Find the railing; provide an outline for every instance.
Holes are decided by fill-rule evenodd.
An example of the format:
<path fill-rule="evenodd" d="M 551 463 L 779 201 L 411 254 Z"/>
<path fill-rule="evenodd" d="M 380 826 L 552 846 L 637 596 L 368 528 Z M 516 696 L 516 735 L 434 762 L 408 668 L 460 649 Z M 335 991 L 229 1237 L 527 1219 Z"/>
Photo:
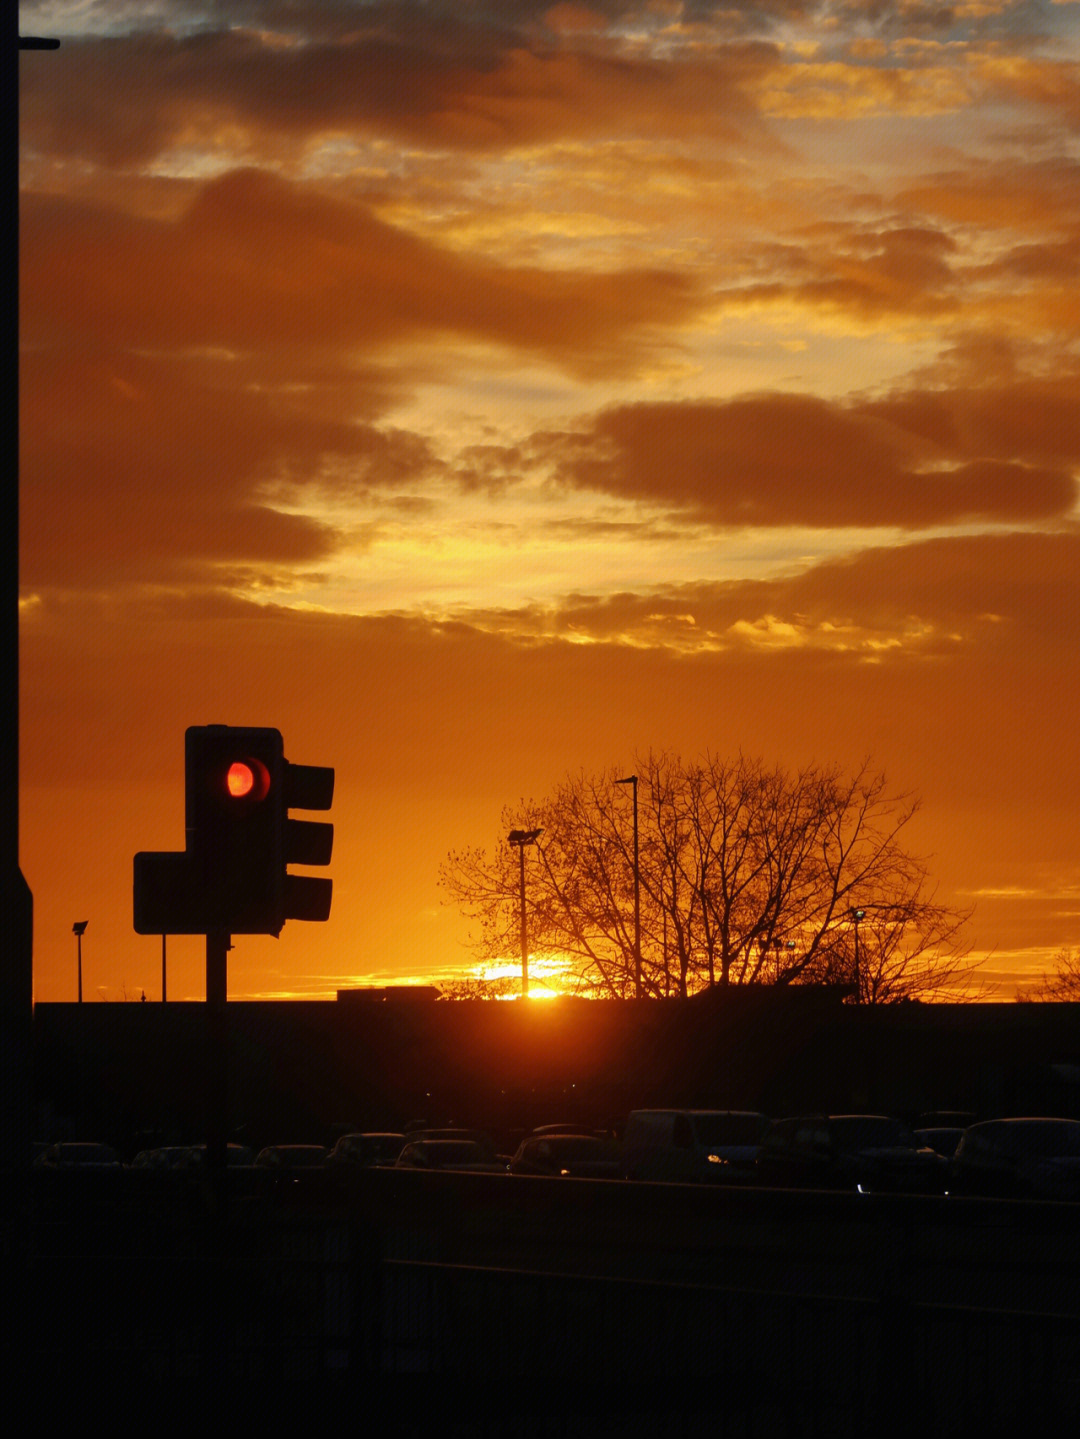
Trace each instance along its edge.
<path fill-rule="evenodd" d="M 567 1410 L 555 1382 L 560 1378 L 599 1395 L 597 1416 L 652 1406 L 665 1415 L 665 1433 L 693 1432 L 694 1417 L 722 1409 L 724 1433 L 864 1435 L 891 1410 L 930 1417 L 930 1433 L 1071 1415 L 1080 1409 L 1080 1207 L 759 1191 L 719 1192 L 681 1186 L 384 1172 L 343 1189 L 316 1182 L 232 1202 L 223 1221 L 204 1185 L 130 1173 L 73 1184 L 54 1174 L 32 1194 L 24 1294 L 31 1365 L 39 1383 L 106 1374 L 145 1380 L 354 1381 L 416 1396 L 463 1391 L 475 1401 L 510 1384 L 546 1434 L 564 1433 Z"/>

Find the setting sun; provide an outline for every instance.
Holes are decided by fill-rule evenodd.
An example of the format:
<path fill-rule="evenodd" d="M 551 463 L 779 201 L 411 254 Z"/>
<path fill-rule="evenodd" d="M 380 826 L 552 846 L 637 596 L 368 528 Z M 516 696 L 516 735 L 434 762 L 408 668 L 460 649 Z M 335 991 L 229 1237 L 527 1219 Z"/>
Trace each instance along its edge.
<path fill-rule="evenodd" d="M 549 1000 L 559 998 L 567 992 L 559 980 L 569 972 L 569 960 L 530 956 L 528 967 L 528 993 L 525 997 L 531 1000 Z M 513 981 L 517 992 L 501 993 L 496 998 L 505 999 L 519 999 L 523 997 L 521 993 L 521 962 L 506 960 L 476 967 L 474 973 L 481 982 Z"/>

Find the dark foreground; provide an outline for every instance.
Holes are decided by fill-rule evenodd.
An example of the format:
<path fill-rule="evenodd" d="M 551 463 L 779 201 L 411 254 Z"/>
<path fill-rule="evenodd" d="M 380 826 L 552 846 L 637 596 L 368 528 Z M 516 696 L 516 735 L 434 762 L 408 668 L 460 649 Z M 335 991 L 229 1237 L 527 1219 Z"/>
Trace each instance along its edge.
<path fill-rule="evenodd" d="M 1080 1205 L 909 1197 L 378 1170 L 339 1176 L 322 1172 L 257 1193 L 215 1189 L 205 1178 L 124 1170 L 83 1174 L 35 1172 L 9 1208 L 15 1227 L 6 1235 L 17 1329 L 24 1338 L 26 1371 L 40 1395 L 114 1375 L 118 1388 L 151 1384 L 163 1395 L 190 1389 L 266 1395 L 293 1386 L 325 1394 L 340 1386 L 363 1408 L 393 1399 L 392 1434 L 875 1434 L 897 1410 L 929 1432 L 1018 1430 L 1080 1416 Z"/>

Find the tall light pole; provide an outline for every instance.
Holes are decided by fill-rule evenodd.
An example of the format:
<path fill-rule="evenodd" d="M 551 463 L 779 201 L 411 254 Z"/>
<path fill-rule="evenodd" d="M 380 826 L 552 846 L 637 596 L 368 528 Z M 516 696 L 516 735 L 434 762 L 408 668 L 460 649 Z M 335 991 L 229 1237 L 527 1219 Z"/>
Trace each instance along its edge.
<path fill-rule="evenodd" d="M 77 993 L 79 1004 L 83 1001 L 82 966 L 81 942 L 88 923 L 87 921 L 73 923 L 73 931 L 77 941 L 77 966 L 78 986 Z"/>
<path fill-rule="evenodd" d="M 535 843 L 542 831 L 540 828 L 531 830 L 512 830 L 508 836 L 508 842 L 519 848 L 520 902 L 520 934 L 522 977 L 522 997 L 528 997 L 528 954 L 524 857 L 525 845 Z"/>
<path fill-rule="evenodd" d="M 854 908 L 849 911 L 854 927 L 854 966 L 855 988 L 855 1003 L 861 1003 L 861 996 L 860 966 L 859 945 L 859 924 L 865 918 L 866 910 L 859 908 Z"/>
<path fill-rule="evenodd" d="M 638 776 L 634 774 L 625 778 L 616 780 L 616 784 L 628 784 L 632 785 L 633 809 L 633 861 L 634 883 L 634 915 L 635 923 L 634 954 L 635 998 L 642 999 L 641 937 L 640 932 L 640 872 L 639 849 L 638 800 Z"/>

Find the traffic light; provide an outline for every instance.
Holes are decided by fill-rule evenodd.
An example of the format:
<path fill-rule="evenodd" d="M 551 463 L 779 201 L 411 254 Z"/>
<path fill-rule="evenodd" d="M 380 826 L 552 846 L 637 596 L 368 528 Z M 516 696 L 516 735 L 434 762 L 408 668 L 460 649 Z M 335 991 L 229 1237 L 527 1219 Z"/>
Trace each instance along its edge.
<path fill-rule="evenodd" d="M 324 921 L 330 916 L 332 880 L 288 874 L 288 864 L 324 865 L 330 862 L 333 838 L 332 824 L 292 819 L 289 808 L 324 810 L 332 805 L 334 769 L 290 764 L 284 757 L 282 735 L 277 729 L 213 725 L 188 728 L 185 739 L 186 810 L 186 847 L 184 853 L 135 855 L 135 930 L 140 933 L 279 933 L 288 918 Z"/>
<path fill-rule="evenodd" d="M 214 725 L 188 728 L 185 738 L 187 852 L 200 897 L 200 930 L 234 933 L 279 933 L 283 922 L 284 864 L 283 860 L 284 792 L 283 738 L 276 729 L 254 729 Z"/>
<path fill-rule="evenodd" d="M 333 840 L 333 824 L 290 818 L 289 809 L 320 811 L 331 809 L 335 773 L 333 768 L 299 765 L 284 760 L 284 845 L 283 864 L 284 903 L 283 920 L 327 921 L 330 912 L 332 895 L 332 880 L 328 878 L 291 874 L 284 870 L 287 865 L 323 866 L 330 863 Z"/>

